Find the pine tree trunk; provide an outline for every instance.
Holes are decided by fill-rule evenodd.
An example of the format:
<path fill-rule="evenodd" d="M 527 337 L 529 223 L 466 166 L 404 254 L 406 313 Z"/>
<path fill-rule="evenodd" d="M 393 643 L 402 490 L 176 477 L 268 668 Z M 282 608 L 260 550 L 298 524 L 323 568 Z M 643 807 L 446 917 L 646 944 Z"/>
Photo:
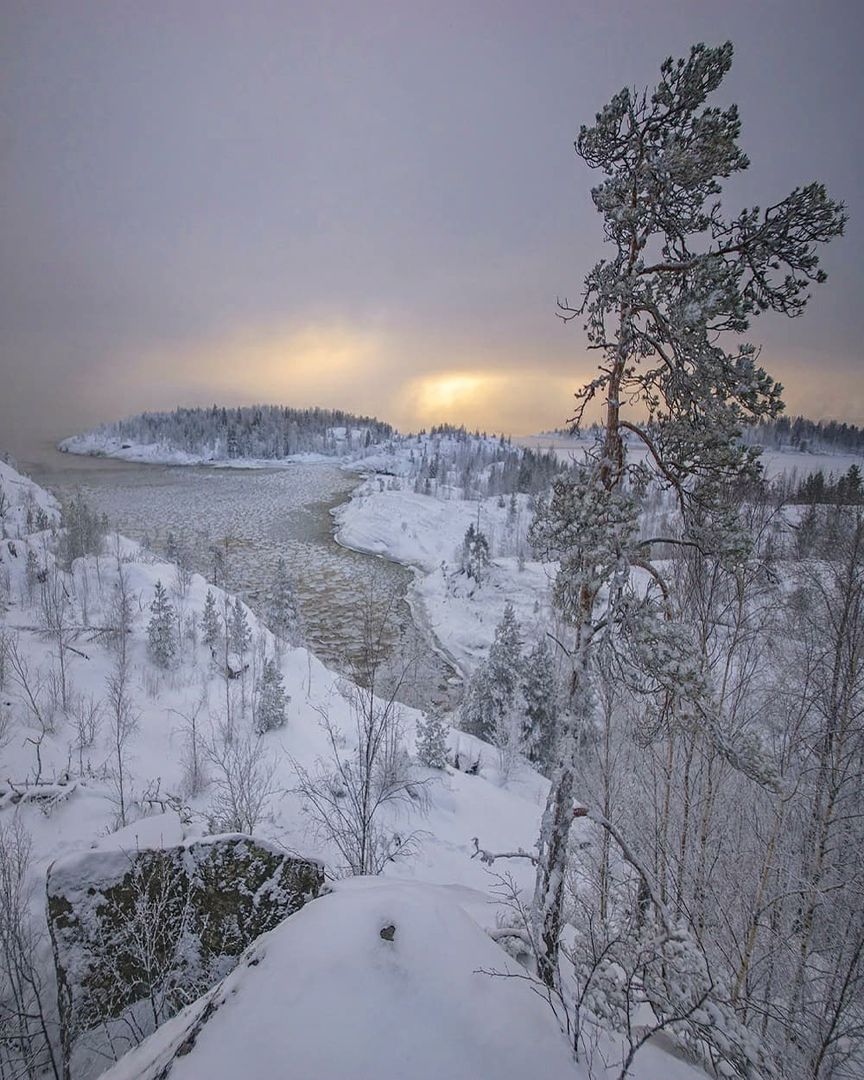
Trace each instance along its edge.
<path fill-rule="evenodd" d="M 570 701 L 571 707 L 565 716 L 558 747 L 559 760 L 553 776 L 541 826 L 533 908 L 539 977 L 548 988 L 557 988 L 561 929 L 563 924 L 563 908 L 570 828 L 574 817 L 575 771 L 580 735 L 587 722 L 590 697 L 587 684 L 588 649 L 584 642 L 584 635 L 579 635 L 583 642 L 574 656 Z"/>

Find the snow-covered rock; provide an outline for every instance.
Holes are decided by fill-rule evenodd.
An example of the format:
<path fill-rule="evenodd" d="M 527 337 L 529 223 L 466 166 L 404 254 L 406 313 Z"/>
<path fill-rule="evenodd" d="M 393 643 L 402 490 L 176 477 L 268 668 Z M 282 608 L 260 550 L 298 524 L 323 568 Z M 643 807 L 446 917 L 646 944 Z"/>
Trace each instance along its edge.
<path fill-rule="evenodd" d="M 312 902 L 253 945 L 225 981 L 178 1015 L 105 1074 L 105 1080 L 237 1080 L 280 1080 L 286 1076 L 319 1080 L 476 1080 L 522 1080 L 533 1075 L 548 1080 L 579 1080 L 584 1075 L 573 1061 L 550 1008 L 521 979 L 496 976 L 525 974 L 478 926 L 460 906 L 458 889 L 361 878 L 337 884 L 333 893 Z"/>

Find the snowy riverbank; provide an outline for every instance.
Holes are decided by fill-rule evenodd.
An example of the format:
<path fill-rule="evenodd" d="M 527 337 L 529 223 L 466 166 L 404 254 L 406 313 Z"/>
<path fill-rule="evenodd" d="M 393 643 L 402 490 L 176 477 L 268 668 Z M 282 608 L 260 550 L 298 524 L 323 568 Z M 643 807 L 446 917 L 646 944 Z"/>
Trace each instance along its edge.
<path fill-rule="evenodd" d="M 350 499 L 332 511 L 337 542 L 356 550 L 398 561 L 415 571 L 408 598 L 417 621 L 433 635 L 441 649 L 466 679 L 487 653 L 507 601 L 513 606 L 527 641 L 540 636 L 553 619 L 549 597 L 551 567 L 519 555 L 515 549 L 522 544 L 530 513 L 528 496 L 515 496 L 515 514 L 507 501 L 503 507 L 495 497 L 469 501 L 418 494 L 401 486 L 398 480 L 385 483 L 379 476 L 369 477 L 354 490 Z M 481 585 L 460 572 L 459 560 L 463 539 L 471 523 L 480 528 L 489 539 L 493 556 Z"/>

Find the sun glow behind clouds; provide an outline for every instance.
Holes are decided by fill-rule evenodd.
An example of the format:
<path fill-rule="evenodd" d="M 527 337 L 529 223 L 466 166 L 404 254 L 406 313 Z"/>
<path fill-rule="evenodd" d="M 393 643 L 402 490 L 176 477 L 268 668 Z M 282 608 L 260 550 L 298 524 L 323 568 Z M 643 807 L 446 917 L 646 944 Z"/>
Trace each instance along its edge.
<path fill-rule="evenodd" d="M 432 375 L 423 379 L 418 387 L 417 406 L 423 417 L 448 415 L 476 409 L 484 390 L 488 393 L 490 386 L 502 378 L 494 374 L 474 374 L 461 373 L 455 374 Z"/>
<path fill-rule="evenodd" d="M 579 377 L 575 363 L 564 376 L 551 360 L 549 366 L 511 351 L 482 350 L 472 357 L 465 341 L 417 341 L 414 335 L 381 326 L 312 322 L 301 326 L 241 327 L 223 336 L 169 347 L 130 359 L 129 368 L 137 374 L 124 385 L 125 402 L 115 411 L 130 413 L 145 408 L 171 408 L 178 404 L 248 404 L 256 401 L 304 406 L 319 405 L 376 415 L 406 430 L 447 422 L 487 430 L 524 434 L 565 423 Z"/>
<path fill-rule="evenodd" d="M 243 330 L 223 338 L 159 352 L 146 358 L 138 368 L 148 380 L 154 372 L 164 387 L 175 386 L 178 392 L 202 390 L 215 397 L 228 395 L 231 399 L 290 402 L 297 405 L 328 404 L 335 394 L 341 398 L 347 390 L 356 389 L 374 368 L 384 342 L 373 332 L 353 331 L 337 326 L 309 325 L 300 328 L 274 329 L 266 331 Z"/>
<path fill-rule="evenodd" d="M 574 335 L 545 350 L 542 358 L 527 354 L 514 343 L 491 348 L 444 332 L 435 340 L 418 336 L 401 327 L 323 321 L 237 328 L 226 334 L 119 358 L 127 374 L 117 390 L 115 356 L 98 383 L 113 388 L 79 427 L 147 409 L 170 409 L 177 405 L 280 403 L 303 407 L 317 405 L 379 416 L 406 431 L 447 422 L 474 429 L 523 435 L 563 426 L 572 414 L 575 390 L 594 375 L 596 361 L 580 350 Z M 860 410 L 860 394 L 847 381 L 820 370 L 817 393 L 813 371 L 806 363 L 786 357 L 786 371 L 793 375 L 787 399 L 788 411 L 830 416 L 833 403 L 843 395 Z M 780 362 L 768 366 L 781 372 Z M 598 418 L 593 410 L 587 420 Z"/>
<path fill-rule="evenodd" d="M 563 425 L 568 414 L 573 390 L 573 379 L 553 373 L 515 368 L 509 370 L 489 371 L 450 371 L 431 373 L 413 380 L 406 385 L 398 401 L 397 409 L 400 414 L 411 416 L 411 424 L 427 426 L 445 421 L 472 428 L 479 427 L 489 431 L 502 431 L 523 434 L 545 427 Z"/>

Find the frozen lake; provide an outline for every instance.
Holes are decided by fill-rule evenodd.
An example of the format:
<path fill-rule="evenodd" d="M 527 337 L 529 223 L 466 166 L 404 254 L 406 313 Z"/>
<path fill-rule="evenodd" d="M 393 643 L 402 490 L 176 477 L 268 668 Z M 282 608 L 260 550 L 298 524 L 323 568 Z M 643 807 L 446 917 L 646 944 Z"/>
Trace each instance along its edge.
<path fill-rule="evenodd" d="M 456 703 L 462 690 L 452 668 L 435 652 L 425 631 L 414 623 L 405 595 L 412 574 L 403 566 L 342 548 L 333 540 L 330 509 L 348 498 L 359 477 L 330 464 L 291 464 L 265 471 L 144 465 L 62 454 L 47 446 L 19 464 L 34 480 L 64 499 L 80 490 L 88 503 L 106 515 L 114 528 L 164 554 L 169 531 L 189 550 L 194 569 L 212 579 L 212 545 L 227 545 L 227 584 L 257 611 L 263 610 L 278 559 L 284 557 L 297 592 L 307 642 L 329 666 L 349 674 L 359 655 L 363 629 L 363 599 L 374 576 L 376 593 L 396 595 L 394 626 L 389 638 L 384 684 L 388 686 L 408 660 L 416 658 L 397 696 L 406 704 L 423 706 L 433 702 L 449 707 Z"/>

